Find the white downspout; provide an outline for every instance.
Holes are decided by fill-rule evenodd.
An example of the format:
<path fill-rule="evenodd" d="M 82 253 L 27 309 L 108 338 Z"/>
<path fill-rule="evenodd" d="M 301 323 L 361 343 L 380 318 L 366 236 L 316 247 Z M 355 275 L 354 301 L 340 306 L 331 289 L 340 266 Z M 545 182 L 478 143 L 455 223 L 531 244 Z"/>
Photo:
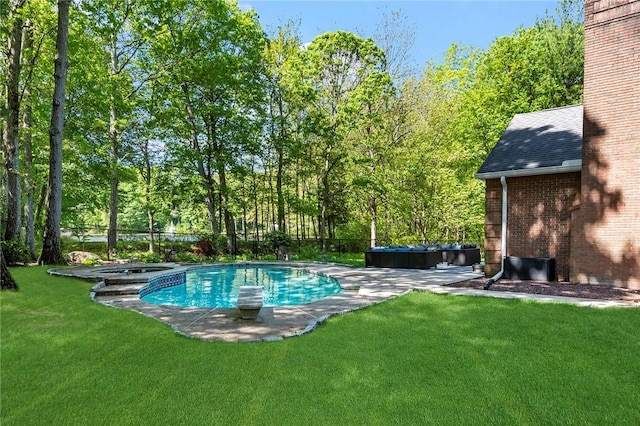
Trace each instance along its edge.
<path fill-rule="evenodd" d="M 501 267 L 500 271 L 487 281 L 484 286 L 484 289 L 488 289 L 491 285 L 502 277 L 504 270 L 507 246 L 507 200 L 508 190 L 505 176 L 503 175 L 499 178 L 502 186 L 502 216 L 501 239 Z"/>

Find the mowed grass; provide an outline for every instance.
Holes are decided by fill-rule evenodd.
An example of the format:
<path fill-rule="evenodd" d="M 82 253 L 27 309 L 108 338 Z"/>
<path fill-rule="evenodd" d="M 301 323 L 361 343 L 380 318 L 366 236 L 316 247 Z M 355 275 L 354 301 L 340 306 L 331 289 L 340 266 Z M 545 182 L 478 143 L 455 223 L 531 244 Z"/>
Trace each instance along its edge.
<path fill-rule="evenodd" d="M 170 327 L 136 313 L 106 307 L 90 301 L 88 294 L 91 284 L 72 279 L 48 276 L 42 267 L 11 269 L 21 291 L 0 294 L 1 360 L 1 425 L 72 424 L 111 425 L 246 424 L 250 425 L 425 424 L 640 424 L 640 309 L 599 309 L 508 300 L 414 293 L 349 314 L 333 318 L 310 334 L 277 342 L 251 343 L 202 342 L 175 334 Z"/>

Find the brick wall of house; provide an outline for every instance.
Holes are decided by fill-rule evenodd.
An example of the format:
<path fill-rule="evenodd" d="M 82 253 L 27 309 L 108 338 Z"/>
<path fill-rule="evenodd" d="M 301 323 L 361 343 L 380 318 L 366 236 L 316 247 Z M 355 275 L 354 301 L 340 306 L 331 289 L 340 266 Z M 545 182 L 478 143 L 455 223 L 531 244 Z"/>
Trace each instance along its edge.
<path fill-rule="evenodd" d="M 585 0 L 584 139 L 583 143 L 582 196 L 572 236 L 571 279 L 580 282 L 607 283 L 640 289 L 640 0 Z"/>
<path fill-rule="evenodd" d="M 508 213 L 507 256 L 526 257 L 547 257 L 556 259 L 557 280 L 562 281 L 569 281 L 570 248 L 572 213 L 578 204 L 580 188 L 580 173 L 567 173 L 513 178 L 507 178 L 508 195 Z M 501 257 L 502 187 L 498 179 L 486 181 L 485 252 L 485 274 L 490 277 L 500 270 Z"/>
<path fill-rule="evenodd" d="M 494 275 L 500 270 L 501 264 L 501 213 L 502 187 L 498 179 L 485 180 L 486 187 L 485 194 L 485 274 L 488 278 Z"/>

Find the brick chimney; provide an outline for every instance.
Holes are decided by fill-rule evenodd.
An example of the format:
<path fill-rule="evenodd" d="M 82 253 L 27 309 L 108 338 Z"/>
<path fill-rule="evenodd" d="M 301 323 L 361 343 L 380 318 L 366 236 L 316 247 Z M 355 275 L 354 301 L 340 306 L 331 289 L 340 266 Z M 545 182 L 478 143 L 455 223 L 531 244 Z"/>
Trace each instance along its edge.
<path fill-rule="evenodd" d="M 640 0 L 585 0 L 584 136 L 582 154 L 581 205 L 574 213 L 571 235 L 571 279 L 576 282 L 613 284 L 630 288 L 640 289 Z"/>

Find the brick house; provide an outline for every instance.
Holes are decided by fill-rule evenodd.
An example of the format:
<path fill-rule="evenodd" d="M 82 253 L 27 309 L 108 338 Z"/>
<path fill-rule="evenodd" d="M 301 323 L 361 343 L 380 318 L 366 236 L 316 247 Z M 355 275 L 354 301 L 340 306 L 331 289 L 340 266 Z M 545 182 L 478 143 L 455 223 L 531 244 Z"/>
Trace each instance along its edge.
<path fill-rule="evenodd" d="M 475 176 L 486 181 L 485 255 L 487 276 L 492 276 L 502 269 L 502 257 L 555 258 L 557 280 L 587 283 L 608 283 L 630 288 L 640 288 L 640 0 L 585 0 L 585 61 L 584 104 L 516 115 Z"/>
<path fill-rule="evenodd" d="M 572 214 L 579 202 L 583 131 L 582 127 L 583 105 L 572 106 L 516 115 L 475 176 L 486 181 L 485 215 L 485 272 L 491 277 L 501 269 L 502 221 L 502 203 L 503 185 L 500 178 L 504 176 L 507 193 L 507 256 L 520 257 L 556 258 L 557 278 L 562 281 L 569 280 L 571 223 Z"/>

